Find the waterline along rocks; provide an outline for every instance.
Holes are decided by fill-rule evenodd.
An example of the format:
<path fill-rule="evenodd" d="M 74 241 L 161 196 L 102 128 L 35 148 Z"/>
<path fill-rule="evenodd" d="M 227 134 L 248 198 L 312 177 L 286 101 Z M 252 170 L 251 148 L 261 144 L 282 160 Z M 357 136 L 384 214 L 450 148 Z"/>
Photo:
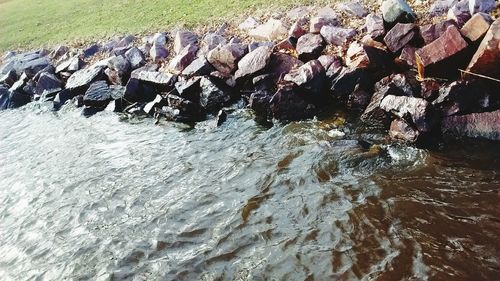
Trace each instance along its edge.
<path fill-rule="evenodd" d="M 137 38 L 132 35 L 79 49 L 58 46 L 53 51 L 41 50 L 17 54 L 11 51 L 3 57 L 0 69 L 0 109 L 16 108 L 34 101 L 52 103 L 55 111 L 65 106 L 82 107 L 82 113 L 87 116 L 105 110 L 188 123 L 215 118 L 220 126 L 227 116 L 225 108 L 231 105 L 251 108 L 258 122 L 296 121 L 330 113 L 339 108 L 359 115 L 362 122 L 384 127 L 393 140 L 417 143 L 443 136 L 484 138 L 500 140 L 500 24 L 498 4 L 493 0 L 438 1 L 431 6 L 429 11 L 418 13 L 404 0 L 383 0 L 380 6 L 371 9 L 358 2 L 344 2 L 333 8 L 297 8 L 284 15 L 274 16 L 261 24 L 251 16 L 238 26 L 240 37 L 226 34 L 227 25 L 206 34 L 198 34 L 185 30 Z M 364 21 L 364 25 L 353 26 L 356 21 Z"/>

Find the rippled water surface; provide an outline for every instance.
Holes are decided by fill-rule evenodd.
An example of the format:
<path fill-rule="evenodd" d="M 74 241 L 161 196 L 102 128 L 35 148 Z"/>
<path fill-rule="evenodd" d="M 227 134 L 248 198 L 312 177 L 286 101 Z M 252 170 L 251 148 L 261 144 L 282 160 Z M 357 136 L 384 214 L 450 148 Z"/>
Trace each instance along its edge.
<path fill-rule="evenodd" d="M 459 143 L 431 151 L 389 144 L 383 135 L 343 124 L 341 119 L 294 123 L 267 128 L 257 125 L 246 110 L 231 113 L 227 122 L 218 128 L 210 121 L 198 124 L 195 128 L 169 123 L 154 125 L 152 119 L 128 120 L 115 114 L 104 112 L 90 118 L 82 118 L 76 110 L 53 113 L 37 106 L 0 113 L 0 280 L 498 280 L 500 276 L 500 148 L 498 143 Z M 360 138 L 381 145 L 370 148 L 358 145 Z"/>

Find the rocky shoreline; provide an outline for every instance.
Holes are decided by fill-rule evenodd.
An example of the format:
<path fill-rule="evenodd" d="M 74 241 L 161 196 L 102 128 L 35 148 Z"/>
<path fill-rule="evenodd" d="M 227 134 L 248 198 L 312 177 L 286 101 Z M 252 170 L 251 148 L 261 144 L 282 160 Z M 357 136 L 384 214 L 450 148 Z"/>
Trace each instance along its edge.
<path fill-rule="evenodd" d="M 216 31 L 201 35 L 185 30 L 137 38 L 131 35 L 82 48 L 70 48 L 66 46 L 23 53 L 8 52 L 2 59 L 0 70 L 0 110 L 19 107 L 34 101 L 51 103 L 56 111 L 65 106 L 81 107 L 83 115 L 88 116 L 106 110 L 189 123 L 217 117 L 217 124 L 223 123 L 227 115 L 224 108 L 232 104 L 252 109 L 257 121 L 267 123 L 308 119 L 328 111 L 333 107 L 340 107 L 358 115 L 363 122 L 387 128 L 392 139 L 412 143 L 419 143 L 442 136 L 482 138 L 500 140 L 500 21 L 494 18 L 499 9 L 495 0 L 437 0 L 423 16 L 439 19 L 433 24 L 417 25 L 418 16 L 405 0 L 384 0 L 374 12 L 359 2 L 344 2 L 334 8 L 326 7 L 313 10 L 300 7 L 261 23 L 250 17 L 238 26 L 239 31 L 246 34 L 250 40 L 227 36 L 226 31 L 230 26 L 224 25 Z M 366 23 L 357 29 L 341 23 L 341 16 L 355 18 Z"/>

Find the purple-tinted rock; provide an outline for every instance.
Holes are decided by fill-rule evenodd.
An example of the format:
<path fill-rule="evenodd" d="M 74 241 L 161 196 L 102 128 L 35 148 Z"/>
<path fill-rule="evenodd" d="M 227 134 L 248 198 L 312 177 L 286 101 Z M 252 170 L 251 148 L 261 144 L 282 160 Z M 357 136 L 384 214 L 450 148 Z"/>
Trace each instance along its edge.
<path fill-rule="evenodd" d="M 430 24 L 420 27 L 420 32 L 421 36 L 424 41 L 425 44 L 429 44 L 444 34 L 449 26 L 456 25 L 456 23 L 452 20 L 447 20 L 436 24 Z"/>
<path fill-rule="evenodd" d="M 296 49 L 301 60 L 307 60 L 316 59 L 321 53 L 325 47 L 325 43 L 321 35 L 317 34 L 309 33 L 299 38 L 297 44 Z"/>
<path fill-rule="evenodd" d="M 210 74 L 214 69 L 210 63 L 208 61 L 205 56 L 201 56 L 196 59 L 182 71 L 182 75 L 185 75 L 190 77 L 193 76 L 202 76 Z"/>
<path fill-rule="evenodd" d="M 402 49 L 401 54 L 399 57 L 399 59 L 411 67 L 416 67 L 416 62 L 415 53 L 417 49 L 415 47 L 407 45 Z"/>
<path fill-rule="evenodd" d="M 383 20 L 380 16 L 373 14 L 369 14 L 366 18 L 365 26 L 366 26 L 368 34 L 374 39 L 383 36 L 385 33 L 385 29 Z"/>
<path fill-rule="evenodd" d="M 448 12 L 449 9 L 459 1 L 455 0 L 439 0 L 433 2 L 429 10 L 429 15 L 432 16 L 440 16 Z"/>
<path fill-rule="evenodd" d="M 142 52 L 142 51 L 135 47 L 134 47 L 130 49 L 125 53 L 125 56 L 130 63 L 130 65 L 132 69 L 136 69 L 143 66 L 146 62 L 144 55 Z"/>
<path fill-rule="evenodd" d="M 351 2 L 345 2 L 338 5 L 338 7 L 341 11 L 350 16 L 361 18 L 365 17 L 368 13 L 367 9 L 361 4 L 359 2 L 353 1 Z"/>
<path fill-rule="evenodd" d="M 291 27 L 288 34 L 289 36 L 297 39 L 309 32 L 307 32 L 306 28 L 304 28 L 306 22 L 307 21 L 303 18 L 296 21 L 295 22 Z"/>
<path fill-rule="evenodd" d="M 244 56 L 238 63 L 238 69 L 235 74 L 235 79 L 241 78 L 254 75 L 259 72 L 263 70 L 269 63 L 271 58 L 272 49 L 268 47 L 260 47 Z"/>
<path fill-rule="evenodd" d="M 491 112 L 477 113 L 459 116 L 452 116 L 444 118 L 441 125 L 442 132 L 447 135 L 458 137 L 484 138 L 492 140 L 500 140 L 500 110 Z"/>
<path fill-rule="evenodd" d="M 189 31 L 178 31 L 175 36 L 174 43 L 174 52 L 177 53 L 181 52 L 186 46 L 191 45 L 196 45 L 198 41 L 198 36 L 195 34 Z"/>
<path fill-rule="evenodd" d="M 473 56 L 466 70 L 478 74 L 484 75 L 498 79 L 500 79 L 500 17 L 493 22 L 493 23 L 481 42 L 479 47 L 476 52 Z"/>
<path fill-rule="evenodd" d="M 180 52 L 173 58 L 169 64 L 169 70 L 175 73 L 180 73 L 195 60 L 197 51 L 198 51 L 198 47 L 195 45 L 188 45 Z"/>
<path fill-rule="evenodd" d="M 231 74 L 235 71 L 237 66 L 237 62 L 246 54 L 246 48 L 243 44 L 234 43 L 233 44 L 229 44 L 218 46 L 208 53 L 207 58 L 211 65 L 217 70 L 227 75 Z"/>
<path fill-rule="evenodd" d="M 83 54 L 85 58 L 89 58 L 93 56 L 100 51 L 100 46 L 96 44 L 94 44 L 89 47 L 83 50 Z"/>
<path fill-rule="evenodd" d="M 270 111 L 270 101 L 272 97 L 272 95 L 270 95 L 268 91 L 259 91 L 252 93 L 249 100 L 249 106 L 254 112 L 257 118 L 263 119 L 266 120 L 270 117 L 271 112 Z"/>
<path fill-rule="evenodd" d="M 168 57 L 168 51 L 162 46 L 157 45 L 153 45 L 151 48 L 149 53 L 152 60 L 156 63 L 157 63 L 164 60 Z"/>
<path fill-rule="evenodd" d="M 447 15 L 447 19 L 454 20 L 457 24 L 458 27 L 462 27 L 465 22 L 469 20 L 471 16 L 468 5 L 469 4 L 469 0 L 462 0 L 451 7 L 448 11 Z"/>
<path fill-rule="evenodd" d="M 313 33 L 320 33 L 322 27 L 325 26 L 335 26 L 339 25 L 339 22 L 338 17 L 334 16 L 319 16 L 321 15 L 311 18 L 310 23 L 310 32 Z"/>
<path fill-rule="evenodd" d="M 104 66 L 91 66 L 91 67 L 77 71 L 70 76 L 66 83 L 66 88 L 69 89 L 75 89 L 88 86 L 93 82 L 102 78 L 102 74 L 103 72 Z"/>
<path fill-rule="evenodd" d="M 271 48 L 275 47 L 274 46 L 273 42 L 267 41 L 263 41 L 265 42 L 251 42 L 248 46 L 248 52 L 251 52 L 260 47 L 262 47 L 266 46 Z"/>
<path fill-rule="evenodd" d="M 300 94 L 293 90 L 293 87 L 289 86 L 284 86 L 277 91 L 273 96 L 270 101 L 270 108 L 273 118 L 280 120 L 293 121 L 308 119 L 313 117 L 316 111 L 315 107 L 307 102 Z"/>
<path fill-rule="evenodd" d="M 205 35 L 202 42 L 202 47 L 201 52 L 206 53 L 210 51 L 219 45 L 223 45 L 227 43 L 227 41 L 225 37 L 219 34 L 214 32 L 210 32 Z"/>
<path fill-rule="evenodd" d="M 230 92 L 226 84 L 220 83 L 215 79 L 206 77 L 202 77 L 200 81 L 201 92 L 200 95 L 200 105 L 208 111 L 215 112 L 221 109 L 226 103 L 230 101 L 231 97 Z"/>
<path fill-rule="evenodd" d="M 391 124 L 389 131 L 389 135 L 392 139 L 399 140 L 412 143 L 415 143 L 418 139 L 420 135 L 420 132 L 414 128 L 404 120 L 400 119 L 394 119 Z"/>
<path fill-rule="evenodd" d="M 284 81 L 291 82 L 300 87 L 302 90 L 316 94 L 319 94 L 323 92 L 325 81 L 326 83 L 326 77 L 325 70 L 322 65 L 318 60 L 313 60 L 290 72 L 284 76 Z"/>
<path fill-rule="evenodd" d="M 494 0 L 469 0 L 469 10 L 471 15 L 473 15 L 477 13 L 489 13 L 494 10 L 498 3 Z"/>
<path fill-rule="evenodd" d="M 481 13 L 477 13 L 468 21 L 463 26 L 460 31 L 463 36 L 473 42 L 477 41 L 483 37 L 488 31 L 493 20 L 488 14 Z"/>
<path fill-rule="evenodd" d="M 281 77 L 288 73 L 293 69 L 297 68 L 303 65 L 303 62 L 292 56 L 287 54 L 281 53 L 273 53 L 271 57 L 271 61 L 269 65 L 269 73 L 273 75 L 276 81 Z"/>
<path fill-rule="evenodd" d="M 36 85 L 35 92 L 37 95 L 41 95 L 45 91 L 53 93 L 53 92 L 60 91 L 61 89 L 61 82 L 55 75 L 48 73 L 45 73 L 41 74 Z"/>
<path fill-rule="evenodd" d="M 92 83 L 86 92 L 83 98 L 83 102 L 85 106 L 104 109 L 112 98 L 111 95 L 111 91 L 109 87 L 105 81 L 99 81 Z"/>
<path fill-rule="evenodd" d="M 384 38 L 384 41 L 389 49 L 394 53 L 398 52 L 400 50 L 410 42 L 414 39 L 417 34 L 417 29 L 416 25 L 410 23 L 408 24 L 397 23 L 386 35 Z"/>

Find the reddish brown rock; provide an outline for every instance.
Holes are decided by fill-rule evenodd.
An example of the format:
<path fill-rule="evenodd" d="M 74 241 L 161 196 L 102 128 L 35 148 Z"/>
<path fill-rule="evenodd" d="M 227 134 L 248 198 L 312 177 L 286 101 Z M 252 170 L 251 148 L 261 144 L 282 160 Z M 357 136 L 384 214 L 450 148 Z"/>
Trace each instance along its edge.
<path fill-rule="evenodd" d="M 305 17 L 301 19 L 297 20 L 291 27 L 289 31 L 289 36 L 297 39 L 306 34 L 307 32 L 307 31 L 304 27 L 306 23 Z"/>
<path fill-rule="evenodd" d="M 175 36 L 174 41 L 174 50 L 177 54 L 183 50 L 186 46 L 191 45 L 196 45 L 198 41 L 198 36 L 195 34 L 189 31 L 178 31 Z"/>
<path fill-rule="evenodd" d="M 492 112 L 476 113 L 459 116 L 451 116 L 443 119 L 441 127 L 443 134 L 450 135 L 457 137 L 485 138 L 492 140 L 500 140 L 500 110 Z"/>
<path fill-rule="evenodd" d="M 339 20 L 336 16 L 326 15 L 320 15 L 315 17 L 311 18 L 310 23 L 310 32 L 313 33 L 320 33 L 322 27 L 325 26 L 336 26 L 339 24 Z"/>
<path fill-rule="evenodd" d="M 214 68 L 222 73 L 228 75 L 232 73 L 236 70 L 237 66 L 237 62 L 246 54 L 247 49 L 244 45 L 237 43 L 231 43 L 224 45 L 220 45 L 210 51 L 207 55 L 207 59 Z"/>
<path fill-rule="evenodd" d="M 300 37 L 297 43 L 296 49 L 301 60 L 309 60 L 314 59 L 318 57 L 325 47 L 325 43 L 321 35 L 317 34 L 310 33 Z"/>
<path fill-rule="evenodd" d="M 303 62 L 296 58 L 290 55 L 282 53 L 273 53 L 271 57 L 271 61 L 269 65 L 269 73 L 273 75 L 276 80 L 282 76 L 288 73 L 293 69 L 297 68 L 303 65 Z"/>
<path fill-rule="evenodd" d="M 428 67 L 435 65 L 453 56 L 466 48 L 468 45 L 461 35 L 457 28 L 454 26 L 449 26 L 445 33 L 441 37 L 434 41 L 430 44 L 416 51 L 416 59 L 418 71 L 421 78 L 425 77 L 425 72 Z M 450 71 L 448 68 L 448 72 L 454 72 L 454 70 Z"/>
<path fill-rule="evenodd" d="M 173 58 L 169 64 L 169 70 L 173 72 L 174 73 L 180 73 L 195 60 L 197 51 L 198 51 L 198 47 L 196 45 L 192 45 L 190 44 L 178 53 L 178 55 Z"/>
<path fill-rule="evenodd" d="M 482 13 L 477 13 L 468 21 L 465 24 L 460 31 L 462 35 L 468 39 L 473 42 L 478 40 L 482 38 L 486 34 L 490 27 L 492 20 L 490 16 L 486 14 Z"/>
<path fill-rule="evenodd" d="M 446 31 L 448 27 L 452 25 L 456 25 L 456 23 L 452 20 L 447 20 L 436 24 L 430 24 L 420 27 L 420 33 L 423 40 L 426 45 L 431 43 L 435 40 L 443 35 Z"/>
<path fill-rule="evenodd" d="M 420 136 L 420 132 L 408 124 L 405 120 L 400 119 L 396 119 L 391 122 L 391 123 L 389 131 L 389 136 L 393 139 L 413 143 L 417 141 L 419 136 Z"/>
<path fill-rule="evenodd" d="M 317 94 L 321 94 L 323 90 L 326 78 L 325 74 L 325 70 L 321 63 L 317 60 L 312 60 L 302 66 L 298 68 L 293 70 L 284 76 L 284 81 L 292 82 L 296 85 L 301 87 L 301 89 L 311 93 Z"/>
<path fill-rule="evenodd" d="M 350 16 L 354 16 L 360 18 L 361 18 L 365 17 L 368 13 L 368 12 L 364 6 L 358 2 L 354 1 L 350 1 L 348 2 L 342 3 L 338 5 L 338 7 L 341 11 Z"/>
<path fill-rule="evenodd" d="M 389 49 L 394 53 L 398 52 L 400 50 L 410 42 L 417 34 L 417 29 L 416 25 L 411 23 L 407 24 L 398 23 L 388 32 L 384 38 L 384 41 Z"/>
<path fill-rule="evenodd" d="M 432 101 L 436 99 L 439 95 L 439 91 L 442 86 L 438 81 L 431 79 L 425 79 L 421 84 L 421 92 L 420 96 L 428 101 Z"/>
<path fill-rule="evenodd" d="M 489 30 L 482 41 L 478 49 L 474 55 L 467 69 L 468 71 L 484 75 L 498 79 L 500 79 L 500 18 L 494 21 Z"/>
<path fill-rule="evenodd" d="M 407 45 L 403 49 L 400 56 L 399 55 L 399 60 L 400 60 L 407 64 L 408 66 L 415 67 L 416 65 L 415 53 L 417 49 L 415 47 Z"/>

